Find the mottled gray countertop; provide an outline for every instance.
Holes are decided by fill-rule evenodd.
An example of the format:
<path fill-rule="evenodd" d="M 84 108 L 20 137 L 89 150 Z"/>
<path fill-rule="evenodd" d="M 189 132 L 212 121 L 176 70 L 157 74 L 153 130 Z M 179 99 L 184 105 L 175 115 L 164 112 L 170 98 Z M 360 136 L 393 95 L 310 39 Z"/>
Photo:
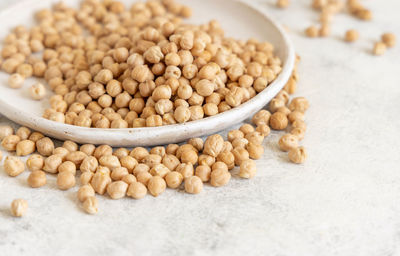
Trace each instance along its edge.
<path fill-rule="evenodd" d="M 380 58 L 370 54 L 373 43 L 385 31 L 395 32 L 400 38 L 400 0 L 363 1 L 375 13 L 373 22 L 361 22 L 341 13 L 334 21 L 332 38 L 312 40 L 302 37 L 303 28 L 317 21 L 317 15 L 310 9 L 308 0 L 292 0 L 292 6 L 284 11 L 274 8 L 271 0 L 260 1 L 260 7 L 289 28 L 296 48 L 302 59 L 299 69 L 301 77 L 298 94 L 310 99 L 311 107 L 306 116 L 309 128 L 304 143 L 309 152 L 309 160 L 301 166 L 288 163 L 286 154 L 277 150 L 278 133 L 273 133 L 264 144 L 266 153 L 258 163 L 258 175 L 252 180 L 233 179 L 228 186 L 217 189 L 207 186 L 200 195 L 192 196 L 179 191 L 169 190 L 157 199 L 149 196 L 141 200 L 124 199 L 115 201 L 100 197 L 99 215 L 89 216 L 82 212 L 76 198 L 76 189 L 66 192 L 56 190 L 54 177 L 44 189 L 32 190 L 26 184 L 27 172 L 15 178 L 10 178 L 0 170 L 0 255 L 199 255 L 259 255 L 284 256 L 301 255 L 308 256 L 349 255 L 353 256 L 400 255 L 400 44 Z M 19 220 L 10 216 L 9 207 L 12 200 L 21 197 L 29 201 L 29 213 Z M 349 46 L 341 40 L 345 29 L 356 28 L 361 32 L 361 40 Z M 0 7 L 5 7 L 9 1 L 0 1 Z M 12 122 L 0 117 L 0 124 Z"/>

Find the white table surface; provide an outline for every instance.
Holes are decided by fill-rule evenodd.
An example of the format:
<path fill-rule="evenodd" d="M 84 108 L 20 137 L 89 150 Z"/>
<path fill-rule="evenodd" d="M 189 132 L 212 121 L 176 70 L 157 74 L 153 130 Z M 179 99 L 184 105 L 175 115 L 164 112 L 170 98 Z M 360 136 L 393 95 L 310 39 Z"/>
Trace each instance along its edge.
<path fill-rule="evenodd" d="M 309 128 L 303 143 L 309 151 L 309 160 L 303 165 L 288 164 L 287 155 L 277 150 L 277 141 L 281 133 L 275 132 L 266 139 L 264 157 L 257 162 L 258 174 L 253 180 L 232 179 L 229 185 L 217 189 L 207 186 L 201 194 L 196 196 L 169 189 L 157 199 L 149 196 L 141 200 L 125 199 L 115 201 L 99 196 L 99 214 L 93 217 L 83 213 L 76 198 L 76 188 L 66 192 L 57 191 L 54 177 L 48 180 L 49 185 L 41 189 L 31 189 L 26 185 L 27 172 L 13 179 L 0 170 L 0 255 L 213 255 L 353 255 L 400 255 L 400 43 L 381 57 L 375 57 L 370 54 L 374 41 L 385 31 L 395 32 L 400 38 L 400 0 L 362 1 L 375 13 L 373 22 L 362 22 L 341 13 L 335 20 L 331 38 L 307 40 L 302 34 L 303 28 L 317 21 L 317 14 L 309 8 L 309 0 L 295 0 L 288 10 L 279 10 L 273 7 L 273 0 L 260 1 L 260 7 L 291 29 L 291 35 L 302 61 L 299 67 L 301 78 L 297 95 L 307 97 L 312 103 L 306 117 Z M 10 217 L 9 206 L 14 198 L 26 198 L 29 204 L 29 212 L 23 219 Z M 351 45 L 344 43 L 341 39 L 346 29 L 358 28 L 362 39 Z M 0 9 L 13 1 L 0 1 Z M 0 124 L 12 123 L 1 116 Z"/>

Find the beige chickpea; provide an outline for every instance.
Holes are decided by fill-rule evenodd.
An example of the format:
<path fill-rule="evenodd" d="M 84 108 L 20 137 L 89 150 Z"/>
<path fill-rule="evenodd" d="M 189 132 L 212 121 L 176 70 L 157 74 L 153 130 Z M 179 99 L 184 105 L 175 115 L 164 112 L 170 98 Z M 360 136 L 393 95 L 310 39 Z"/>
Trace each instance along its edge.
<path fill-rule="evenodd" d="M 169 144 L 166 148 L 166 154 L 176 155 L 176 151 L 178 150 L 179 146 L 178 144 Z"/>
<path fill-rule="evenodd" d="M 69 172 L 73 174 L 74 175 L 76 175 L 76 166 L 73 162 L 69 161 L 66 161 L 61 164 L 60 165 L 57 170 L 58 170 L 59 173 L 64 172 Z"/>
<path fill-rule="evenodd" d="M 137 161 L 141 162 L 148 154 L 149 156 L 149 152 L 145 148 L 141 147 L 137 147 L 133 148 L 130 154 L 130 156 L 134 157 Z"/>
<path fill-rule="evenodd" d="M 140 199 L 144 197 L 147 193 L 147 189 L 146 186 L 139 182 L 132 182 L 129 186 L 127 192 L 127 196 L 129 196 L 135 199 Z"/>
<path fill-rule="evenodd" d="M 25 170 L 25 166 L 23 162 L 20 159 L 20 158 L 13 156 L 7 156 L 5 159 L 3 166 L 4 170 L 9 176 L 14 177 L 15 177 L 21 174 Z"/>
<path fill-rule="evenodd" d="M 296 110 L 292 112 L 288 115 L 288 120 L 292 123 L 297 120 L 305 121 L 304 120 L 304 113 Z"/>
<path fill-rule="evenodd" d="M 29 128 L 25 127 L 21 127 L 16 131 L 16 135 L 20 137 L 21 140 L 27 140 L 29 137 L 31 133 L 31 130 Z"/>
<path fill-rule="evenodd" d="M 247 150 L 251 159 L 260 159 L 262 156 L 264 152 L 264 149 L 262 145 L 256 143 L 250 142 L 246 145 L 246 150 Z"/>
<path fill-rule="evenodd" d="M 349 42 L 353 42 L 358 40 L 359 38 L 359 34 L 357 30 L 351 29 L 352 30 L 347 30 L 345 34 L 345 41 Z"/>
<path fill-rule="evenodd" d="M 386 46 L 390 48 L 395 46 L 396 44 L 396 38 L 395 34 L 391 33 L 384 33 L 381 37 L 382 41 Z"/>
<path fill-rule="evenodd" d="M 5 137 L 4 137 L 1 144 L 4 149 L 8 151 L 15 151 L 18 143 L 21 141 L 20 137 L 16 135 L 9 135 Z"/>
<path fill-rule="evenodd" d="M 58 172 L 58 168 L 62 163 L 63 160 L 61 156 L 59 155 L 52 155 L 50 156 L 44 160 L 44 165 L 43 170 L 49 173 L 53 173 L 53 174 Z"/>
<path fill-rule="evenodd" d="M 297 148 L 298 144 L 298 139 L 295 135 L 291 134 L 286 134 L 282 136 L 279 141 L 279 146 L 282 151 L 288 151 L 294 148 Z"/>
<path fill-rule="evenodd" d="M 29 92 L 32 99 L 37 100 L 42 100 L 46 95 L 46 90 L 43 84 L 39 83 L 35 83 L 30 87 Z"/>
<path fill-rule="evenodd" d="M 28 204 L 26 200 L 22 199 L 16 199 L 12 201 L 11 206 L 11 214 L 15 217 L 21 217 L 26 214 L 26 212 L 28 208 Z"/>
<path fill-rule="evenodd" d="M 202 139 L 200 138 L 193 138 L 189 139 L 188 143 L 190 144 L 199 151 L 201 151 L 203 149 L 204 143 Z"/>
<path fill-rule="evenodd" d="M 243 138 L 238 138 L 234 139 L 231 143 L 233 148 L 241 147 L 245 147 L 249 142 L 247 139 Z"/>
<path fill-rule="evenodd" d="M 61 190 L 67 190 L 75 186 L 76 182 L 75 175 L 68 171 L 64 171 L 66 172 L 62 172 L 57 175 L 57 187 Z"/>
<path fill-rule="evenodd" d="M 38 188 L 44 186 L 47 182 L 46 176 L 45 172 L 44 172 L 40 170 L 36 170 L 31 172 L 27 180 L 28 185 L 33 188 Z"/>
<path fill-rule="evenodd" d="M 17 89 L 22 87 L 25 79 L 23 76 L 17 73 L 15 73 L 10 76 L 8 80 L 8 84 L 10 88 Z"/>
<path fill-rule="evenodd" d="M 194 169 L 192 164 L 190 163 L 181 163 L 176 167 L 176 171 L 180 173 L 183 177 L 185 179 L 189 177 L 193 176 L 194 172 Z"/>
<path fill-rule="evenodd" d="M 210 180 L 210 184 L 215 187 L 218 187 L 226 185 L 230 180 L 231 179 L 231 175 L 227 170 L 221 169 L 216 169 L 211 172 Z"/>
<path fill-rule="evenodd" d="M 271 100 L 269 104 L 269 109 L 271 112 L 272 113 L 276 112 L 278 109 L 285 106 L 285 102 L 281 99 L 279 98 L 275 98 Z"/>
<path fill-rule="evenodd" d="M 150 193 L 151 194 L 155 197 L 156 197 L 165 191 L 166 187 L 166 183 L 164 179 L 162 177 L 158 176 L 154 176 L 149 179 L 147 186 Z"/>
<path fill-rule="evenodd" d="M 234 139 L 239 138 L 244 138 L 244 135 L 242 131 L 238 130 L 231 130 L 230 132 L 229 130 L 227 137 L 230 142 L 232 142 Z"/>
<path fill-rule="evenodd" d="M 115 181 L 120 180 L 125 176 L 129 174 L 128 169 L 124 167 L 117 167 L 113 169 L 111 173 L 111 178 Z"/>
<path fill-rule="evenodd" d="M 132 183 L 137 181 L 136 177 L 132 174 L 128 174 L 124 176 L 124 178 L 123 176 L 121 180 L 129 185 Z"/>
<path fill-rule="evenodd" d="M 41 154 L 43 156 L 50 156 L 53 152 L 54 148 L 54 144 L 52 140 L 50 138 L 46 137 L 44 137 L 36 142 L 36 148 L 40 155 Z"/>
<path fill-rule="evenodd" d="M 94 157 L 98 159 L 103 156 L 110 155 L 112 155 L 113 150 L 111 146 L 107 145 L 102 145 L 98 146 L 95 150 L 93 154 Z"/>
<path fill-rule="evenodd" d="M 257 144 L 262 144 L 263 140 L 264 140 L 264 136 L 260 133 L 256 131 L 253 132 L 249 133 L 245 135 L 245 139 L 247 139 L 249 143 L 250 142 Z"/>
<path fill-rule="evenodd" d="M 221 162 L 225 164 L 229 170 L 234 168 L 235 164 L 235 158 L 234 154 L 230 151 L 225 151 L 223 152 L 222 152 L 218 155 L 217 160 L 219 162 Z"/>
<path fill-rule="evenodd" d="M 14 130 L 11 126 L 7 125 L 1 125 L 0 128 L 0 141 L 4 139 L 6 137 L 10 135 L 13 135 L 14 134 Z"/>
<path fill-rule="evenodd" d="M 193 194 L 197 194 L 201 192 L 203 188 L 203 183 L 201 179 L 199 177 L 195 176 L 188 177 L 190 178 L 185 179 L 185 191 L 188 193 Z"/>
<path fill-rule="evenodd" d="M 44 165 L 44 160 L 42 156 L 37 154 L 33 154 L 27 159 L 26 164 L 27 168 L 32 171 L 37 171 L 42 169 Z"/>
<path fill-rule="evenodd" d="M 23 140 L 18 143 L 16 147 L 16 152 L 17 156 L 24 156 L 28 155 L 32 153 L 36 150 L 34 142 L 29 140 Z"/>
<path fill-rule="evenodd" d="M 97 82 L 104 84 L 106 84 L 111 80 L 113 79 L 113 72 L 108 69 L 101 69 L 94 78 L 94 81 Z"/>
<path fill-rule="evenodd" d="M 66 149 L 62 147 L 58 147 L 54 149 L 52 154 L 55 155 L 59 155 L 62 159 L 64 161 L 66 157 L 70 152 Z"/>
<path fill-rule="evenodd" d="M 73 152 L 77 151 L 79 147 L 78 146 L 75 142 L 67 140 L 66 142 L 65 140 L 62 147 L 66 148 L 69 152 Z"/>
<path fill-rule="evenodd" d="M 203 80 L 198 81 L 195 86 L 196 90 L 197 93 L 202 96 L 205 97 L 209 96 L 214 92 L 215 84 L 209 80 L 205 79 L 201 79 Z"/>
<path fill-rule="evenodd" d="M 271 128 L 275 130 L 282 130 L 286 128 L 288 124 L 288 119 L 286 115 L 284 113 L 280 112 L 275 112 L 275 113 L 271 115 L 270 121 L 269 123 Z"/>
<path fill-rule="evenodd" d="M 183 177 L 181 173 L 174 171 L 173 172 L 169 172 L 165 177 L 165 180 L 168 187 L 174 189 L 178 188 L 181 184 L 183 180 Z"/>
<path fill-rule="evenodd" d="M 95 196 L 95 192 L 91 185 L 90 184 L 86 184 L 81 187 L 80 188 L 77 193 L 77 198 L 78 196 L 79 201 L 83 202 L 89 197 L 93 197 Z"/>
<path fill-rule="evenodd" d="M 92 156 L 96 148 L 93 144 L 85 144 L 81 146 L 80 147 L 80 151 L 85 153 L 88 156 Z"/>
<path fill-rule="evenodd" d="M 216 157 L 222 150 L 224 141 L 221 135 L 216 134 L 208 137 L 205 142 L 204 145 L 203 153 Z"/>
<path fill-rule="evenodd" d="M 36 143 L 39 139 L 43 138 L 45 136 L 42 133 L 38 132 L 32 132 L 29 137 L 28 139 Z"/>
<path fill-rule="evenodd" d="M 96 214 L 98 211 L 98 202 L 96 197 L 94 196 L 90 196 L 86 198 L 83 203 L 82 206 L 86 213 L 91 214 Z"/>
<path fill-rule="evenodd" d="M 81 185 L 85 185 L 90 183 L 92 178 L 95 175 L 91 172 L 83 172 L 80 177 L 80 181 Z"/>
<path fill-rule="evenodd" d="M 304 163 L 307 157 L 307 153 L 304 147 L 296 147 L 298 148 L 293 148 L 289 151 L 288 156 L 291 162 L 298 164 Z"/>
<path fill-rule="evenodd" d="M 176 108 L 174 112 L 174 116 L 175 120 L 179 122 L 179 123 L 183 123 L 188 121 L 190 119 L 191 113 L 188 107 L 184 106 L 180 106 Z"/>
<path fill-rule="evenodd" d="M 270 127 L 266 124 L 262 124 L 256 127 L 256 131 L 258 132 L 265 137 L 269 135 L 270 133 Z"/>
<path fill-rule="evenodd" d="M 306 36 L 312 38 L 318 37 L 319 33 L 318 28 L 315 26 L 311 26 L 309 27 L 305 30 L 305 32 Z"/>
<path fill-rule="evenodd" d="M 142 183 L 143 184 L 147 186 L 148 182 L 149 181 L 151 177 L 153 177 L 150 173 L 146 171 L 141 171 L 143 172 L 138 172 L 136 175 L 137 181 Z"/>
<path fill-rule="evenodd" d="M 252 123 L 253 123 L 257 126 L 264 124 L 268 124 L 271 116 L 271 113 L 269 111 L 265 110 L 261 110 L 255 114 L 252 118 Z"/>
<path fill-rule="evenodd" d="M 249 159 L 244 161 L 240 164 L 240 169 L 239 176 L 242 178 L 248 178 L 246 179 L 253 178 L 255 175 L 257 170 L 256 168 L 256 164 L 254 160 Z"/>
<path fill-rule="evenodd" d="M 81 164 L 83 161 L 87 156 L 86 154 L 80 151 L 75 151 L 68 153 L 65 158 L 65 160 L 73 162 L 78 168 L 79 168 Z"/>
<path fill-rule="evenodd" d="M 377 56 L 382 55 L 386 52 L 386 44 L 382 42 L 378 42 L 376 43 L 375 44 L 373 50 L 373 54 Z"/>
<path fill-rule="evenodd" d="M 309 108 L 309 104 L 308 100 L 303 97 L 296 97 L 291 101 L 289 105 L 289 109 L 292 111 L 299 111 L 303 113 Z"/>
<path fill-rule="evenodd" d="M 90 182 L 90 183 L 95 191 L 97 193 L 102 195 L 103 194 L 104 194 L 109 183 L 113 182 L 112 181 L 110 177 L 108 172 L 104 171 L 97 171 L 93 176 Z"/>
<path fill-rule="evenodd" d="M 240 165 L 242 162 L 243 161 L 249 159 L 249 154 L 247 150 L 245 148 L 241 147 L 237 147 L 232 150 L 232 152 L 235 158 L 235 165 L 240 166 Z"/>
<path fill-rule="evenodd" d="M 118 157 L 111 155 L 104 155 L 99 158 L 99 164 L 103 166 L 107 167 L 111 169 L 118 167 L 121 167 L 121 165 L 119 161 Z"/>
<path fill-rule="evenodd" d="M 243 132 L 244 136 L 245 135 L 247 134 L 255 131 L 255 129 L 252 125 L 248 124 L 244 124 L 238 129 Z"/>
<path fill-rule="evenodd" d="M 208 182 L 210 180 L 211 174 L 211 170 L 210 166 L 206 165 L 200 165 L 196 167 L 195 174 L 198 178 L 199 177 L 202 182 Z"/>
<path fill-rule="evenodd" d="M 304 139 L 305 135 L 305 130 L 299 128 L 295 128 L 291 130 L 290 133 L 295 136 L 296 136 L 299 141 L 303 139 Z"/>
<path fill-rule="evenodd" d="M 125 197 L 128 188 L 128 184 L 122 181 L 113 181 L 115 182 L 111 182 L 107 187 L 107 194 L 113 199 L 120 199 L 124 197 Z"/>

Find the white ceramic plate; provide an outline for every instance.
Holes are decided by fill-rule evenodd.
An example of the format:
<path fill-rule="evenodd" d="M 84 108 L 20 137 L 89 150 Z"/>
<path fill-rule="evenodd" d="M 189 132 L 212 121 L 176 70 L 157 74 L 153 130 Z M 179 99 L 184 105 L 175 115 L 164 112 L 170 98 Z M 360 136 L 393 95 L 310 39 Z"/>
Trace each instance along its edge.
<path fill-rule="evenodd" d="M 189 21 L 196 24 L 203 23 L 216 18 L 222 25 L 228 36 L 246 40 L 251 37 L 272 42 L 276 49 L 276 53 L 283 62 L 282 72 L 272 84 L 252 99 L 236 108 L 220 114 L 200 120 L 186 123 L 160 127 L 115 129 L 85 128 L 58 123 L 47 120 L 41 117 L 48 101 L 37 102 L 30 99 L 28 95 L 28 88 L 35 81 L 31 79 L 26 81 L 23 88 L 18 90 L 10 89 L 7 85 L 8 74 L 0 71 L 0 112 L 8 118 L 15 122 L 41 132 L 49 136 L 63 140 L 69 139 L 81 143 L 106 144 L 114 146 L 147 146 L 181 142 L 189 138 L 202 136 L 214 133 L 240 122 L 254 114 L 266 105 L 283 87 L 288 80 L 294 67 L 295 55 L 292 45 L 282 29 L 270 19 L 267 15 L 248 5 L 240 2 L 225 0 L 185 0 L 184 3 L 192 7 L 195 15 Z M 51 0 L 24 0 L 0 13 L 0 21 L 1 25 L 0 38 L 4 38 L 11 28 L 19 24 L 33 24 L 33 15 L 34 11 L 50 6 L 57 1 Z M 78 6 L 80 0 L 65 0 L 66 5 Z M 130 4 L 135 1 L 126 0 L 124 4 Z"/>

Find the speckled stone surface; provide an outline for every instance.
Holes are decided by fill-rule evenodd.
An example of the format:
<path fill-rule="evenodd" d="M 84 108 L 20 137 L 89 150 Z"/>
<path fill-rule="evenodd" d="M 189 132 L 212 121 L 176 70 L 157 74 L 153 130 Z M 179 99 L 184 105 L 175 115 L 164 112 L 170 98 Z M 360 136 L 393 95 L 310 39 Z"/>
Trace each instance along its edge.
<path fill-rule="evenodd" d="M 169 190 L 158 198 L 148 196 L 141 200 L 124 199 L 115 201 L 99 197 L 99 215 L 89 216 L 83 213 L 76 198 L 76 189 L 65 192 L 56 189 L 54 177 L 50 178 L 45 188 L 33 190 L 26 185 L 27 172 L 15 178 L 10 178 L 0 169 L 0 255 L 187 255 L 269 255 L 273 256 L 312 255 L 361 255 L 400 255 L 400 138 L 399 134 L 400 124 L 400 44 L 380 58 L 369 54 L 374 43 L 385 30 L 395 32 L 400 38 L 400 0 L 363 1 L 374 13 L 374 21 L 365 23 L 342 14 L 335 18 L 331 38 L 311 40 L 303 37 L 302 32 L 305 27 L 317 21 L 317 15 L 310 9 L 308 0 L 296 0 L 288 10 L 279 10 L 273 7 L 272 0 L 260 1 L 260 6 L 290 28 L 292 37 L 302 61 L 299 67 L 301 78 L 298 95 L 306 96 L 312 103 L 306 117 L 309 128 L 303 143 L 308 149 L 310 158 L 303 166 L 288 164 L 287 155 L 277 150 L 277 141 L 281 133 L 274 133 L 265 140 L 265 156 L 257 162 L 258 174 L 253 180 L 241 180 L 234 176 L 228 186 L 216 189 L 207 185 L 201 195 L 193 196 L 179 191 Z M 28 216 L 18 219 L 10 217 L 9 206 L 12 200 L 21 197 L 29 200 Z M 340 40 L 348 28 L 358 28 L 362 38 L 351 46 Z M 0 124 L 11 122 L 0 117 Z M 0 6 L 4 7 L 8 3 L 1 1 Z"/>

